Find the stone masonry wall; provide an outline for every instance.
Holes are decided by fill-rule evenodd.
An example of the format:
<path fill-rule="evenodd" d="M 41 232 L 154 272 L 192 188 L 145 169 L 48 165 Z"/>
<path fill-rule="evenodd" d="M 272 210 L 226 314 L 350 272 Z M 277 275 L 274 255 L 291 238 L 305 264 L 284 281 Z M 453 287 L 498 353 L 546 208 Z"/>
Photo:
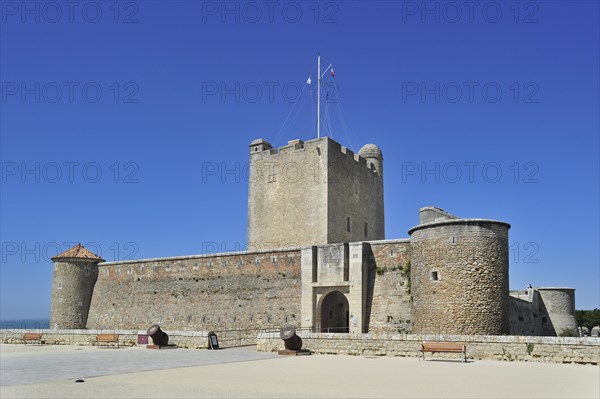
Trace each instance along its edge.
<path fill-rule="evenodd" d="M 598 365 L 600 360 L 600 339 L 594 338 L 499 336 L 484 336 L 480 335 L 466 336 L 431 335 L 377 334 L 320 334 L 301 331 L 297 334 L 302 338 L 303 347 L 319 354 L 332 354 L 370 356 L 394 356 L 417 357 L 422 354 L 419 352 L 421 341 L 466 342 L 468 359 L 483 360 L 524 361 L 562 363 L 574 363 Z M 283 342 L 276 332 L 264 332 L 259 334 L 256 348 L 260 351 L 275 351 L 283 349 Z M 426 359 L 449 359 L 460 360 L 462 355 L 454 353 L 425 353 Z"/>
<path fill-rule="evenodd" d="M 508 224 L 486 221 L 462 219 L 458 221 L 444 222 L 431 226 L 423 225 L 412 230 L 411 238 L 412 254 L 412 288 L 414 311 L 414 331 L 422 333 L 469 334 L 503 334 L 509 332 L 508 304 Z"/>
<path fill-rule="evenodd" d="M 59 325 L 64 328 L 84 328 L 88 318 L 88 311 L 91 301 L 95 283 L 97 279 L 98 275 L 97 261 L 93 260 L 79 259 L 66 259 L 54 262 L 54 269 L 52 285 L 52 296 L 50 318 L 50 326 Z"/>
<path fill-rule="evenodd" d="M 325 139 L 308 141 L 303 144 L 286 146 L 281 148 L 250 153 L 250 170 L 248 204 L 248 245 L 260 249 L 277 248 L 293 246 L 307 246 L 327 243 L 327 164 L 328 148 Z"/>
<path fill-rule="evenodd" d="M 91 329 L 145 329 L 158 322 L 164 330 L 186 330 L 257 329 L 289 323 L 299 323 L 300 313 L 300 249 L 292 249 L 263 252 L 239 253 L 155 259 L 100 264 L 98 279 L 95 287 L 87 325 Z"/>
<path fill-rule="evenodd" d="M 523 292 L 516 292 L 509 297 L 510 335 L 526 335 L 535 336 L 542 335 L 542 316 L 540 315 L 539 304 L 539 294 L 535 291 L 531 290 L 526 296 Z"/>
<path fill-rule="evenodd" d="M 368 333 L 387 333 L 410 332 L 412 328 L 412 306 L 410 294 L 410 263 L 411 249 L 409 239 L 370 242 L 371 252 L 369 257 L 367 307 L 368 323 Z"/>
<path fill-rule="evenodd" d="M 384 224 L 383 179 L 366 160 L 332 140 L 327 140 L 328 146 L 328 169 L 327 218 L 328 230 L 327 239 L 329 243 L 352 242 L 380 240 L 385 238 Z M 350 222 L 348 227 L 348 217 Z"/>
<path fill-rule="evenodd" d="M 577 324 L 575 316 L 575 290 L 568 288 L 537 288 L 540 298 L 543 335 L 559 335 L 569 331 L 573 332 L 577 331 Z"/>
<path fill-rule="evenodd" d="M 261 249 L 295 246 L 308 246 L 332 243 L 354 242 L 384 238 L 383 197 L 383 179 L 366 160 L 327 137 L 304 142 L 294 141 L 278 149 L 251 148 L 248 205 L 248 245 Z M 348 230 L 348 217 L 351 225 Z"/>
<path fill-rule="evenodd" d="M 0 342 L 7 344 L 23 344 L 23 333 L 41 333 L 43 344 L 49 345 L 98 346 L 95 337 L 99 334 L 118 334 L 119 346 L 131 347 L 145 344 L 138 344 L 138 335 L 146 335 L 147 330 L 123 330 L 67 329 L 6 329 L 0 331 Z M 186 348 L 201 349 L 208 348 L 208 331 L 187 331 L 165 330 L 169 337 L 169 344 L 175 344 L 179 348 Z M 217 335 L 220 348 L 236 347 L 256 344 L 256 330 L 251 335 L 237 330 L 218 330 L 213 330 Z M 152 339 L 148 336 L 148 343 L 152 345 Z"/>

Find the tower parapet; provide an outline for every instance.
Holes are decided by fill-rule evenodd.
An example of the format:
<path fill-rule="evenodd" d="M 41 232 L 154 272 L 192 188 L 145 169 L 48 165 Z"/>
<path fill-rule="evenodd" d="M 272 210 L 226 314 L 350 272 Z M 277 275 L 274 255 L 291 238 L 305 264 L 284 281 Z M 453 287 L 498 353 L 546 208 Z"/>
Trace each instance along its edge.
<path fill-rule="evenodd" d="M 80 244 L 52 258 L 54 264 L 50 326 L 65 329 L 86 329 L 87 320 L 93 292 L 98 276 L 98 263 L 103 262 L 102 258 L 92 253 Z"/>

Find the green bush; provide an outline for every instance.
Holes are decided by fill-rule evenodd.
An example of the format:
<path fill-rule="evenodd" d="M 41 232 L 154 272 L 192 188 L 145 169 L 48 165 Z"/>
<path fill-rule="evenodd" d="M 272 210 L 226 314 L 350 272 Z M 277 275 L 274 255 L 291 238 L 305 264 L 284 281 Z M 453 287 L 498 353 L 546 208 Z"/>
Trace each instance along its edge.
<path fill-rule="evenodd" d="M 579 335 L 575 329 L 567 328 L 563 328 L 559 334 L 560 337 L 578 337 Z"/>

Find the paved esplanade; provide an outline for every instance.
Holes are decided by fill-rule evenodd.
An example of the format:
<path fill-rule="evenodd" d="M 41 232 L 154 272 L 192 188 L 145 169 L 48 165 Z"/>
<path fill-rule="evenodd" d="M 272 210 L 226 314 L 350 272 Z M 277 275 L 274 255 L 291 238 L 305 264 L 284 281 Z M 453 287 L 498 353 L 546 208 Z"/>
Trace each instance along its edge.
<path fill-rule="evenodd" d="M 476 361 L 465 363 L 451 361 L 420 361 L 414 358 L 342 356 L 319 355 L 295 357 L 278 356 L 271 353 L 258 353 L 252 348 L 227 349 L 218 351 L 200 350 L 147 350 L 139 348 L 101 349 L 91 347 L 0 345 L 1 379 L 0 395 L 3 399 L 15 397 L 65 398 L 130 397 L 221 397 L 225 398 L 240 397 L 361 397 L 494 397 L 544 398 L 553 397 L 600 397 L 600 370 L 598 366 L 565 365 L 538 363 Z M 83 378 L 85 383 L 74 383 L 77 378 Z"/>

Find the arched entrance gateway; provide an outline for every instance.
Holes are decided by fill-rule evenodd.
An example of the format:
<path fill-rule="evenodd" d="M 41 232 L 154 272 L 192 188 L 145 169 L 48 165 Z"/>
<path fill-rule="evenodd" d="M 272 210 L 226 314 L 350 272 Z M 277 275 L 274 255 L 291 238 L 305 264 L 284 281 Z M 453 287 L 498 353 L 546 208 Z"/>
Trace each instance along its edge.
<path fill-rule="evenodd" d="M 320 332 L 345 333 L 349 333 L 349 321 L 350 317 L 349 312 L 349 303 L 345 295 L 338 291 L 332 291 L 323 297 L 320 309 L 321 320 L 320 327 Z"/>

